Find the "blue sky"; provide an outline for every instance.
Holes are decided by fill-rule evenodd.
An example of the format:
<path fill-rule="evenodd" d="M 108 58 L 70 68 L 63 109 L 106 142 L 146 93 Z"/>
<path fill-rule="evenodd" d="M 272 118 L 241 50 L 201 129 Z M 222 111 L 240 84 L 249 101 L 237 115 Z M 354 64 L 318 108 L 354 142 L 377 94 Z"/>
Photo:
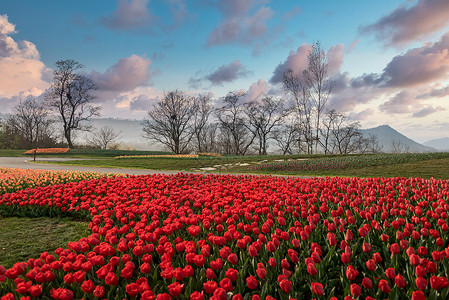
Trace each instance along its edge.
<path fill-rule="evenodd" d="M 449 135 L 448 129 L 449 60 L 449 4 L 447 0 L 362 1 L 218 0 L 146 0 L 10 1 L 0 0 L 0 103 L 7 113 L 22 99 L 28 97 L 41 97 L 51 82 L 52 69 L 56 60 L 72 58 L 85 65 L 84 72 L 98 84 L 97 102 L 103 106 L 102 115 L 106 117 L 143 118 L 151 104 L 166 91 L 178 89 L 194 93 L 211 91 L 217 99 L 230 91 L 245 90 L 254 97 L 269 93 L 282 97 L 282 87 L 279 83 L 279 72 L 288 67 L 300 72 L 309 46 L 317 40 L 327 52 L 336 86 L 329 105 L 346 114 L 365 128 L 388 124 L 419 142 Z"/>

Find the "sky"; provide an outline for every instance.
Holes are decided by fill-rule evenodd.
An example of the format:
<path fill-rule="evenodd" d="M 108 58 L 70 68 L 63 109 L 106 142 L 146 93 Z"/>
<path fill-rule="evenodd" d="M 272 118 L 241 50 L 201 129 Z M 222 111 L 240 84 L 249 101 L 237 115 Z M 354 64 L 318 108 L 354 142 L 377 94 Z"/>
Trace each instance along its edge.
<path fill-rule="evenodd" d="M 248 0 L 52 0 L 41 1 L 21 0 L 0 0 L 0 101 L 1 113 L 9 113 L 20 101 L 29 97 L 41 99 L 51 83 L 55 64 L 58 60 L 73 59 L 84 65 L 83 72 L 97 84 L 95 103 L 102 106 L 101 117 L 142 119 L 155 101 L 169 91 L 180 90 L 191 93 L 212 93 L 215 99 L 225 96 L 228 92 L 244 90 L 252 100 L 264 96 L 285 97 L 281 82 L 283 71 L 291 67 L 297 73 L 305 68 L 306 57 L 312 44 L 318 41 L 327 53 L 328 67 L 335 85 L 327 106 L 347 115 L 365 129 L 386 124 L 418 142 L 449 136 L 449 0 L 383 0 L 371 1 L 349 0 L 344 1 Z"/>

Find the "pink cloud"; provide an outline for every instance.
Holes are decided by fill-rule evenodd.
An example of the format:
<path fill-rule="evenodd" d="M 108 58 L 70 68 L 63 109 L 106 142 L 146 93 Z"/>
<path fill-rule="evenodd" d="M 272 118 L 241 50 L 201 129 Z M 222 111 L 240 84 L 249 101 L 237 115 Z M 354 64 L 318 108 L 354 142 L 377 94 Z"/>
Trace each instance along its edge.
<path fill-rule="evenodd" d="M 410 91 L 404 90 L 401 91 L 379 106 L 380 110 L 388 114 L 402 114 L 411 112 L 410 106 L 412 106 L 415 102 L 416 95 Z"/>
<path fill-rule="evenodd" d="M 301 73 L 303 71 L 308 68 L 308 62 L 307 58 L 309 54 L 312 49 L 312 45 L 304 43 L 295 51 L 291 50 L 285 62 L 281 63 L 276 67 L 270 80 L 270 83 L 274 84 L 282 82 L 283 75 L 286 70 L 292 69 L 295 74 Z M 327 53 L 327 58 L 328 68 L 329 74 L 337 73 L 341 66 L 343 62 L 344 56 L 344 44 L 338 44 L 330 48 Z"/>
<path fill-rule="evenodd" d="M 223 16 L 220 22 L 215 29 L 213 29 L 208 38 L 207 47 L 229 44 L 236 44 L 251 45 L 257 40 L 263 37 L 268 31 L 267 24 L 274 14 L 270 7 L 263 6 L 258 8 L 252 15 L 251 13 L 252 7 L 261 1 L 241 0 L 221 0 L 217 2 L 217 7 Z"/>
<path fill-rule="evenodd" d="M 387 44 L 398 45 L 402 45 L 416 40 L 426 36 L 443 28 L 449 24 L 449 1 L 445 0 L 420 0 L 414 5 L 409 7 L 402 5 L 387 15 L 383 17 L 373 24 L 361 28 L 361 33 L 375 33 L 379 39 L 384 40 Z"/>
<path fill-rule="evenodd" d="M 412 117 L 415 117 L 420 118 L 425 117 L 436 112 L 444 111 L 446 109 L 444 108 L 439 106 L 439 107 L 428 106 L 428 107 L 423 108 L 416 112 L 412 114 Z"/>
<path fill-rule="evenodd" d="M 374 111 L 373 109 L 369 108 L 366 109 L 359 112 L 350 112 L 348 116 L 350 120 L 359 121 L 368 119 L 369 117 L 373 115 Z"/>
<path fill-rule="evenodd" d="M 399 55 L 393 58 L 388 64 L 384 70 L 382 77 L 385 86 L 407 87 L 420 85 L 446 78 L 449 72 L 449 31 L 442 36 L 438 42 L 425 44 L 421 47 L 408 50 L 405 54 Z"/>
<path fill-rule="evenodd" d="M 268 83 L 263 79 L 259 79 L 258 81 L 252 84 L 251 85 L 246 93 L 245 100 L 245 102 L 255 101 L 259 100 L 267 95 L 270 89 L 270 87 Z"/>
<path fill-rule="evenodd" d="M 447 86 L 445 87 L 432 89 L 431 91 L 427 92 L 417 96 L 418 99 L 422 99 L 433 98 L 435 97 L 440 98 L 449 96 L 449 86 Z"/>
<path fill-rule="evenodd" d="M 0 15 L 0 97 L 4 97 L 11 98 L 14 102 L 14 96 L 19 96 L 23 97 L 32 96 L 39 96 L 50 84 L 45 80 L 51 77 L 51 70 L 44 65 L 40 60 L 40 56 L 36 47 L 32 42 L 26 41 L 21 41 L 17 42 L 9 35 L 16 33 L 14 24 L 10 23 L 7 15 Z"/>
<path fill-rule="evenodd" d="M 154 17 L 150 13 L 147 6 L 148 6 L 149 0 L 119 0 L 116 8 L 111 15 L 102 19 L 102 23 L 106 26 L 112 29 L 126 30 L 135 29 L 139 29 L 149 26 Z"/>
<path fill-rule="evenodd" d="M 141 86 L 147 85 L 151 75 L 150 68 L 152 61 L 148 58 L 141 57 L 137 55 L 131 55 L 130 57 L 120 58 L 118 62 L 103 73 L 101 73 L 94 71 L 91 73 L 91 77 L 97 85 L 99 90 L 119 92 L 129 91 Z"/>

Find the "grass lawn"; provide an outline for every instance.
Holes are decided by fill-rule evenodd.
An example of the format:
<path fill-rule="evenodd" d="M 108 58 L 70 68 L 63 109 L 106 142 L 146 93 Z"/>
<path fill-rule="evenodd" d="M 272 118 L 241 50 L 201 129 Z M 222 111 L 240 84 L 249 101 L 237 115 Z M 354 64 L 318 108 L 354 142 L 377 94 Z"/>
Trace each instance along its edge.
<path fill-rule="evenodd" d="M 363 178 L 372 177 L 419 177 L 428 179 L 432 177 L 436 179 L 449 179 L 449 158 L 440 159 L 397 164 L 392 165 L 368 167 L 355 169 L 330 170 L 326 171 L 270 171 L 270 174 L 277 175 L 327 176 L 354 177 L 359 177 Z M 249 172 L 247 168 L 236 167 L 231 170 L 238 173 L 244 173 Z M 258 171 L 251 170 L 251 173 L 261 174 L 265 174 L 268 172 Z"/>
<path fill-rule="evenodd" d="M 27 150 L 5 149 L 0 149 L 0 157 L 19 157 L 23 156 L 23 153 Z"/>
<path fill-rule="evenodd" d="M 67 248 L 68 241 L 76 241 L 83 237 L 87 237 L 89 233 L 88 226 L 88 222 L 74 221 L 68 219 L 39 217 L 41 218 L 9 217 L 2 218 L 0 215 L 0 264 L 7 268 L 12 267 L 13 264 L 20 261 L 25 261 L 29 258 L 38 258 L 40 254 L 46 251 L 53 251 L 60 247 Z"/>
<path fill-rule="evenodd" d="M 257 161 L 274 161 L 282 159 L 312 159 L 330 157 L 336 157 L 320 155 L 316 156 L 296 155 L 290 156 L 270 155 L 268 156 L 226 156 L 222 158 L 186 159 L 150 159 L 146 158 L 120 159 L 107 158 L 87 160 L 76 160 L 64 162 L 48 162 L 48 163 L 69 165 L 124 168 L 150 169 L 159 170 L 176 170 L 189 172 L 201 168 L 219 165 L 234 164 L 223 169 L 219 168 L 211 172 L 218 173 L 245 173 L 306 176 L 333 176 L 356 177 L 415 177 L 445 179 L 449 179 L 449 158 L 435 159 L 379 166 L 359 168 L 351 168 L 335 170 L 303 171 L 268 170 L 258 171 L 248 168 L 248 166 L 236 166 L 237 163 L 243 164 L 247 163 L 252 164 Z"/>

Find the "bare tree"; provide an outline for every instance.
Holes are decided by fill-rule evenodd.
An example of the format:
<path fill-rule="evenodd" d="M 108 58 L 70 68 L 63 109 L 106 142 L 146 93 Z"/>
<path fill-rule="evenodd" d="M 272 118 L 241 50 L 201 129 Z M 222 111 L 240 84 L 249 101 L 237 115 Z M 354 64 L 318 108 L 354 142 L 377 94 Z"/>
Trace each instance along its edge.
<path fill-rule="evenodd" d="M 121 133 L 114 130 L 112 127 L 108 126 L 104 126 L 98 130 L 93 131 L 90 136 L 86 136 L 86 141 L 92 146 L 96 148 L 104 149 L 108 149 L 109 148 L 111 144 L 115 143 L 119 137 Z"/>
<path fill-rule="evenodd" d="M 299 153 L 301 152 L 303 142 L 305 141 L 307 146 L 307 153 L 310 153 L 312 148 L 311 141 L 311 120 L 312 108 L 310 100 L 310 90 L 302 73 L 296 74 L 293 73 L 293 69 L 287 69 L 283 75 L 283 85 L 284 89 L 292 98 L 292 111 L 296 113 L 297 124 L 298 126 L 297 145 Z"/>
<path fill-rule="evenodd" d="M 63 130 L 64 136 L 70 149 L 74 147 L 73 140 L 73 131 L 80 130 L 88 130 L 90 126 L 88 121 L 94 116 L 99 116 L 100 106 L 94 106 L 92 103 L 95 97 L 91 94 L 97 87 L 91 79 L 84 75 L 75 73 L 85 66 L 77 62 L 72 59 L 56 61 L 56 68 L 53 73 L 53 80 L 50 90 L 45 94 L 45 98 L 49 107 L 58 113 L 63 124 Z"/>
<path fill-rule="evenodd" d="M 194 113 L 193 122 L 193 127 L 195 142 L 195 147 L 198 152 L 208 152 L 211 145 L 207 145 L 207 135 L 215 131 L 207 130 L 213 128 L 207 128 L 208 120 L 210 116 L 213 111 L 212 98 L 211 94 L 199 94 L 195 99 L 195 107 L 197 108 Z"/>
<path fill-rule="evenodd" d="M 297 147 L 297 142 L 300 134 L 299 127 L 295 119 L 290 118 L 286 118 L 287 121 L 273 130 L 272 136 L 281 152 L 283 155 L 290 154 L 294 154 L 295 144 Z M 297 153 L 300 151 L 296 151 Z"/>
<path fill-rule="evenodd" d="M 14 107 L 13 113 L 8 118 L 5 125 L 7 134 L 11 138 L 9 142 L 14 142 L 18 144 L 14 147 L 31 148 L 36 148 L 42 145 L 45 146 L 54 144 L 55 142 L 52 136 L 51 122 L 49 118 L 49 113 L 45 106 L 41 103 L 39 103 L 34 99 L 29 98 Z"/>
<path fill-rule="evenodd" d="M 406 144 L 397 139 L 392 139 L 391 142 L 390 147 L 391 153 L 407 153 L 411 150 L 410 149 L 409 145 Z"/>
<path fill-rule="evenodd" d="M 246 113 L 248 121 L 250 125 L 249 130 L 256 136 L 259 143 L 258 150 L 259 155 L 267 155 L 268 141 L 272 137 L 270 134 L 276 126 L 280 125 L 286 116 L 288 111 L 284 107 L 283 101 L 269 97 L 263 97 L 260 102 L 253 101 L 246 104 Z"/>
<path fill-rule="evenodd" d="M 378 138 L 377 135 L 373 134 L 369 134 L 366 138 L 366 145 L 367 152 L 372 153 L 379 153 L 382 151 L 383 147 L 383 146 L 379 144 Z"/>
<path fill-rule="evenodd" d="M 283 75 L 283 86 L 288 95 L 292 96 L 294 110 L 297 115 L 300 134 L 298 138 L 298 148 L 302 148 L 301 143 L 306 142 L 306 150 L 308 154 L 314 153 L 318 153 L 318 146 L 321 144 L 320 139 L 322 117 L 325 112 L 325 108 L 331 93 L 333 83 L 330 78 L 328 71 L 327 57 L 319 42 L 317 42 L 312 47 L 307 57 L 308 65 L 306 69 L 296 75 L 291 68 L 286 70 Z"/>
<path fill-rule="evenodd" d="M 334 149 L 331 149 L 332 145 L 332 139 L 333 131 L 338 129 L 336 125 L 344 118 L 344 115 L 338 113 L 334 110 L 329 110 L 326 114 L 322 123 L 322 127 L 320 131 L 321 135 L 321 138 L 319 139 L 320 145 L 323 150 L 325 154 L 329 154 L 333 152 Z"/>
<path fill-rule="evenodd" d="M 360 122 L 345 123 L 345 118 L 344 116 L 338 119 L 335 123 L 332 132 L 333 153 L 346 154 L 360 152 L 361 147 L 361 143 L 363 143 L 363 136 L 360 130 Z"/>
<path fill-rule="evenodd" d="M 173 91 L 168 93 L 162 98 L 155 103 L 148 113 L 148 119 L 144 119 L 142 123 L 143 127 L 143 137 L 156 141 L 166 146 L 173 152 L 177 154 L 184 153 L 188 148 L 195 132 L 192 124 L 197 107 L 194 97 L 180 91 Z"/>
<path fill-rule="evenodd" d="M 238 92 L 230 92 L 223 98 L 224 105 L 216 110 L 216 116 L 219 122 L 223 139 L 226 144 L 225 148 L 226 150 L 225 154 L 244 155 L 255 139 L 256 135 L 249 130 L 249 126 L 245 116 L 243 103 L 244 93 Z"/>
<path fill-rule="evenodd" d="M 319 42 L 316 42 L 309 53 L 308 57 L 308 68 L 302 73 L 310 90 L 310 95 L 314 111 L 315 123 L 315 136 L 314 140 L 315 146 L 315 153 L 318 153 L 319 138 L 320 130 L 320 123 L 322 115 L 323 115 L 325 106 L 330 96 L 333 84 L 329 77 L 327 60 L 326 55 Z"/>

